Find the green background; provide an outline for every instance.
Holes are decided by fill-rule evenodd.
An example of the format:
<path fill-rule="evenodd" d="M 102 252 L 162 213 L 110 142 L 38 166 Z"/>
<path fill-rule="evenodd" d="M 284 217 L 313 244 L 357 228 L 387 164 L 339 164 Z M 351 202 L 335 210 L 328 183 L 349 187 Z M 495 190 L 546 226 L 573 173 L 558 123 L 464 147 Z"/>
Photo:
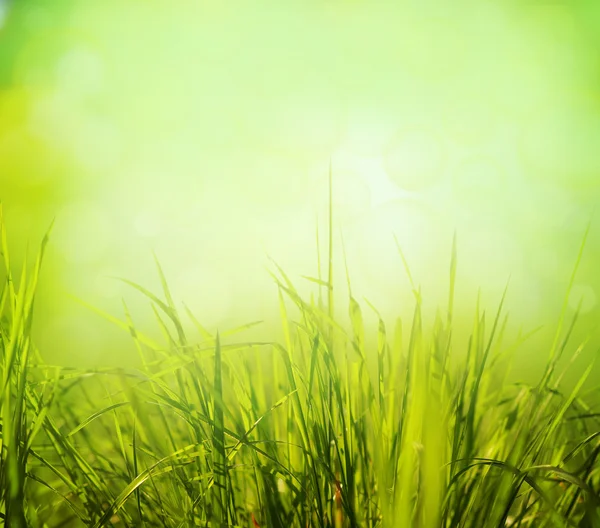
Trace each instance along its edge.
<path fill-rule="evenodd" d="M 14 257 L 30 254 L 55 216 L 56 222 L 40 289 L 36 325 L 36 340 L 48 362 L 66 365 L 136 365 L 137 358 L 127 335 L 73 301 L 71 294 L 119 317 L 124 297 L 138 324 L 153 333 L 153 315 L 144 299 L 110 276 L 125 277 L 156 291 L 160 287 L 151 252 L 160 258 L 177 300 L 185 303 L 210 330 L 261 319 L 266 323 L 252 332 L 263 337 L 280 335 L 276 288 L 266 269 L 271 255 L 307 294 L 316 288 L 299 275 L 317 275 L 316 227 L 325 259 L 328 170 L 332 166 L 338 309 L 344 318 L 347 295 L 342 257 L 342 235 L 355 297 L 371 301 L 387 319 L 412 314 L 412 296 L 392 234 L 397 235 L 416 281 L 422 285 L 426 314 L 446 303 L 452 233 L 458 230 L 458 326 L 471 328 L 478 286 L 490 321 L 510 274 L 508 300 L 512 333 L 546 325 L 518 354 L 514 376 L 531 380 L 543 363 L 582 238 L 600 194 L 600 11 L 595 2 L 366 2 L 356 1 L 234 2 L 105 0 L 101 1 L 27 1 L 11 3 L 0 30 L 0 192 Z M 573 345 L 590 334 L 594 337 L 582 363 L 592 358 L 598 345 L 600 225 L 595 220 L 569 305 L 570 317 L 582 297 L 582 313 Z"/>

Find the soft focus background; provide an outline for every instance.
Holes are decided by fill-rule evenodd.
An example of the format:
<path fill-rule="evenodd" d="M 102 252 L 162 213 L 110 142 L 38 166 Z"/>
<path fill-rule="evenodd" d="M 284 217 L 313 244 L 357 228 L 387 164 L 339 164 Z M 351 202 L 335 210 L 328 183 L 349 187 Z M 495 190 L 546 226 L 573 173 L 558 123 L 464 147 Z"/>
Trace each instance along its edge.
<path fill-rule="evenodd" d="M 140 325 L 153 334 L 152 314 L 145 300 L 110 276 L 125 277 L 157 291 L 159 285 L 151 252 L 160 258 L 177 300 L 185 303 L 209 329 L 225 328 L 262 318 L 266 323 L 252 335 L 270 336 L 279 334 L 277 290 L 266 270 L 271 255 L 307 294 L 316 289 L 299 275 L 317 275 L 316 228 L 325 260 L 329 163 L 333 173 L 338 308 L 344 317 L 347 297 L 341 248 L 343 236 L 355 297 L 371 301 L 388 318 L 411 314 L 413 299 L 393 238 L 395 233 L 422 288 L 428 315 L 446 302 L 452 233 L 458 232 L 459 276 L 457 325 L 471 326 L 479 286 L 490 322 L 510 274 L 508 301 L 513 333 L 546 325 L 519 353 L 514 375 L 530 380 L 547 358 L 547 348 L 584 231 L 600 195 L 600 8 L 598 2 L 383 2 L 297 0 L 293 2 L 172 0 L 24 1 L 0 4 L 0 192 L 14 255 L 20 257 L 36 246 L 53 218 L 57 217 L 38 302 L 37 341 L 48 361 L 65 365 L 136 365 L 137 357 L 127 335 L 71 300 L 71 294 L 120 317 L 123 297 Z M 599 312 L 600 225 L 595 221 L 569 306 L 569 316 L 582 298 L 582 313 L 576 341 L 595 331 Z M 596 337 L 581 361 L 589 361 L 598 345 Z"/>

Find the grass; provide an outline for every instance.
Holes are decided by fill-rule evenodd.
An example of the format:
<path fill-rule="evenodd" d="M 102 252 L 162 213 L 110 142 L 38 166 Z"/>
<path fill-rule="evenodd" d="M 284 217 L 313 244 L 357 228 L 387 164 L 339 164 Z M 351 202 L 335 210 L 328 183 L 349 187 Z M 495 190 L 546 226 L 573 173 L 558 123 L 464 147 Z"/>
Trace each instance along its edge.
<path fill-rule="evenodd" d="M 572 390 L 564 389 L 557 366 L 567 353 L 576 358 L 587 343 L 568 344 L 577 317 L 568 322 L 563 308 L 544 374 L 535 387 L 506 381 L 511 355 L 530 335 L 522 335 L 516 343 L 504 344 L 507 317 L 503 313 L 503 299 L 492 314 L 476 307 L 467 351 L 457 351 L 453 339 L 453 310 L 457 255 L 455 239 L 450 265 L 448 305 L 428 330 L 423 327 L 420 290 L 413 282 L 414 314 L 409 324 L 399 319 L 390 330 L 373 305 L 368 307 L 380 319 L 373 349 L 367 345 L 361 305 L 353 296 L 348 276 L 348 329 L 333 317 L 333 266 L 332 225 L 330 213 L 327 277 L 307 277 L 319 287 L 318 299 L 302 299 L 290 278 L 276 265 L 272 275 L 278 287 L 284 342 L 242 342 L 237 336 L 251 325 L 212 335 L 188 310 L 177 307 L 157 261 L 162 290 L 160 296 L 130 282 L 151 304 L 164 340 L 159 344 L 143 333 L 124 304 L 124 319 L 101 314 L 130 333 L 140 358 L 140 370 L 104 369 L 84 371 L 47 365 L 31 338 L 35 293 L 47 237 L 33 269 L 25 265 L 18 281 L 12 276 L 4 224 L 0 222 L 5 275 L 0 301 L 1 420 L 0 515 L 7 527 L 113 526 L 308 527 L 600 527 L 600 412 L 592 404 L 598 392 L 581 393 L 591 369 L 590 364 Z M 185 331 L 187 317 L 200 335 L 195 340 Z M 408 277 L 413 280 L 406 260 L 400 252 Z M 583 254 L 584 239 L 573 277 Z"/>

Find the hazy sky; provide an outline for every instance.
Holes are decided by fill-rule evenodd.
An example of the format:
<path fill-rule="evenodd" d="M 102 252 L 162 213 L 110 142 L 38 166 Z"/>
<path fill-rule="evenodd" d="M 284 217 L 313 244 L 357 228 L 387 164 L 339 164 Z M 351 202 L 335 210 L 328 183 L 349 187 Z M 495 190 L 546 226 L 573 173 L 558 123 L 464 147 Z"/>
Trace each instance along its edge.
<path fill-rule="evenodd" d="M 339 293 L 345 299 L 340 229 L 343 236 L 356 297 L 367 296 L 386 316 L 410 312 L 409 288 L 392 234 L 398 237 L 430 309 L 447 299 L 447 272 L 453 231 L 457 228 L 459 245 L 460 309 L 470 323 L 478 285 L 482 287 L 485 305 L 494 310 L 510 273 L 512 318 L 528 326 L 554 321 L 585 226 L 600 193 L 600 93 L 598 89 L 598 44 L 582 3 L 579 12 L 559 3 L 535 3 L 519 8 L 498 1 L 418 4 L 349 1 L 231 2 L 109 0 L 100 2 L 24 2 L 11 12 L 0 35 L 0 189 L 15 247 L 24 250 L 25 239 L 37 240 L 54 215 L 57 220 L 40 300 L 39 340 L 61 360 L 102 361 L 104 328 L 63 295 L 69 291 L 119 316 L 122 296 L 141 310 L 145 304 L 107 275 L 124 276 L 152 288 L 158 287 L 151 251 L 158 254 L 178 299 L 186 302 L 209 328 L 263 318 L 277 322 L 277 292 L 264 268 L 266 251 L 301 285 L 300 275 L 316 275 L 315 232 L 318 218 L 323 249 L 326 235 L 327 177 L 332 163 Z M 595 226 L 572 304 L 584 296 L 585 327 L 597 314 L 598 278 L 593 264 L 600 253 L 599 230 Z"/>

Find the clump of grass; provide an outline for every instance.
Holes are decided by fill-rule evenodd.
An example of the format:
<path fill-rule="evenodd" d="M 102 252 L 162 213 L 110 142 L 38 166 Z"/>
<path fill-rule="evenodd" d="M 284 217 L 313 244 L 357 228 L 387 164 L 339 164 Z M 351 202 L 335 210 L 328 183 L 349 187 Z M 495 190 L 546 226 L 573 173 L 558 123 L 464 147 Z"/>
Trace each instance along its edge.
<path fill-rule="evenodd" d="M 507 383 L 505 367 L 517 346 L 526 341 L 528 333 L 510 345 L 503 344 L 507 318 L 503 313 L 504 296 L 491 317 L 477 305 L 466 354 L 456 355 L 453 339 L 453 310 L 457 255 L 455 238 L 450 265 L 448 306 L 428 331 L 423 328 L 420 293 L 401 250 L 400 256 L 412 285 L 415 300 L 413 317 L 408 326 L 400 318 L 390 330 L 374 306 L 368 305 L 379 321 L 375 349 L 367 347 L 361 304 L 354 298 L 347 269 L 349 328 L 334 319 L 332 229 L 330 213 L 327 276 L 309 277 L 319 288 L 318 300 L 301 298 L 293 282 L 278 265 L 272 275 L 278 287 L 284 342 L 238 342 L 235 337 L 252 324 L 213 335 L 187 310 L 176 306 L 158 261 L 157 266 L 162 285 L 161 297 L 133 283 L 129 284 L 149 300 L 164 338 L 160 344 L 143 334 L 124 303 L 124 320 L 101 314 L 130 333 L 140 358 L 140 370 L 102 369 L 82 371 L 45 365 L 31 339 L 33 303 L 44 246 L 31 275 L 24 266 L 20 281 L 13 281 L 2 223 L 2 250 L 6 275 L 1 297 L 0 357 L 2 368 L 1 418 L 0 515 L 7 526 L 150 526 L 331 527 L 475 527 L 600 526 L 600 416 L 580 391 L 592 368 L 591 364 L 571 391 L 565 392 L 556 366 L 566 352 L 575 320 L 567 322 L 563 308 L 545 372 L 536 386 Z M 184 315 L 193 323 L 200 337 L 193 340 L 185 330 Z M 575 347 L 575 358 L 587 343 Z M 290 307 L 300 315 L 291 318 Z"/>

